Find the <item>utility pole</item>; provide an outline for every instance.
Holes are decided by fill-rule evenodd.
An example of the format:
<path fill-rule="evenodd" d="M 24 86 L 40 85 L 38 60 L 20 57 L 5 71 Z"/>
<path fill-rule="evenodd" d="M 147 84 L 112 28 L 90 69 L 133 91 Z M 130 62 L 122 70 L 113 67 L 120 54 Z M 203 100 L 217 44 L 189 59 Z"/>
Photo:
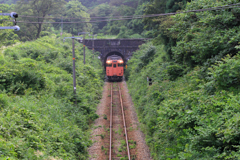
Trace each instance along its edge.
<path fill-rule="evenodd" d="M 85 66 L 85 34 L 89 33 L 87 32 L 79 32 L 78 35 L 83 35 L 83 53 L 84 59 L 83 62 Z"/>
<path fill-rule="evenodd" d="M 74 38 L 72 38 L 72 52 L 73 66 L 73 84 L 75 99 L 75 105 L 77 105 L 76 94 L 76 81 L 75 66 L 75 49 Z M 74 35 L 71 36 L 74 37 Z"/>
<path fill-rule="evenodd" d="M 64 37 L 63 42 L 65 42 L 65 39 L 71 38 L 72 40 L 72 52 L 73 66 L 73 85 L 75 100 L 75 105 L 77 105 L 76 92 L 76 81 L 75 66 L 75 48 L 74 39 L 78 38 L 82 39 L 82 37 L 74 37 L 74 35 L 71 36 L 73 37 Z"/>
<path fill-rule="evenodd" d="M 63 16 L 61 19 L 62 24 L 61 25 L 61 37 L 63 33 Z"/>
<path fill-rule="evenodd" d="M 84 59 L 83 62 L 85 66 L 85 33 L 83 36 L 83 51 Z"/>
<path fill-rule="evenodd" d="M 94 57 L 94 35 L 93 35 L 92 47 L 93 55 L 93 59 Z"/>
<path fill-rule="evenodd" d="M 15 26 L 10 26 L 0 27 L 0 30 L 5 29 L 12 29 L 16 31 L 19 31 L 20 29 L 20 27 L 16 25 L 16 18 L 18 18 L 18 14 L 16 12 L 12 12 L 10 13 L 0 13 L 0 15 L 5 16 L 9 16 L 13 18 L 14 18 L 14 22 Z"/>

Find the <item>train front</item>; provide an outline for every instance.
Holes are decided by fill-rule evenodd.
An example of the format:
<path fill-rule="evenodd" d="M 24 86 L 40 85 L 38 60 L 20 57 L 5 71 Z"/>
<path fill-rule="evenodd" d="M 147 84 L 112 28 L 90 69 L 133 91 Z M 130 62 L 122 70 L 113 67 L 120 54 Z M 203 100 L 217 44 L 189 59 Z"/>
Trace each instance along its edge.
<path fill-rule="evenodd" d="M 122 81 L 124 72 L 124 62 L 121 57 L 117 56 L 118 57 L 114 56 L 116 57 L 111 56 L 113 57 L 109 57 L 106 62 L 106 74 L 109 81 Z"/>

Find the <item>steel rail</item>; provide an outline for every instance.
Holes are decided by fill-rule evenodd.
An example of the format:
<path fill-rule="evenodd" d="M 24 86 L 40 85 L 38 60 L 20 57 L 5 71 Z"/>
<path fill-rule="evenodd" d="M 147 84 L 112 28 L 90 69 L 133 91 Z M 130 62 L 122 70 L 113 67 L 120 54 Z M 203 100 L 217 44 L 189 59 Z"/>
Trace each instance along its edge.
<path fill-rule="evenodd" d="M 128 159 L 131 160 L 130 155 L 130 153 L 128 141 L 127 129 L 125 119 L 123 105 L 121 93 L 121 88 L 119 86 L 118 84 L 118 86 L 120 99 L 121 104 L 122 114 L 124 126 L 123 125 L 124 128 L 126 140 L 127 147 Z"/>
<path fill-rule="evenodd" d="M 112 146 L 112 111 L 113 97 L 113 93 L 112 95 L 113 91 L 112 92 L 113 88 L 113 83 L 111 83 L 111 98 L 110 113 L 110 139 L 109 154 L 109 160 L 112 160 L 112 156 L 111 153 L 112 151 L 111 152 Z"/>

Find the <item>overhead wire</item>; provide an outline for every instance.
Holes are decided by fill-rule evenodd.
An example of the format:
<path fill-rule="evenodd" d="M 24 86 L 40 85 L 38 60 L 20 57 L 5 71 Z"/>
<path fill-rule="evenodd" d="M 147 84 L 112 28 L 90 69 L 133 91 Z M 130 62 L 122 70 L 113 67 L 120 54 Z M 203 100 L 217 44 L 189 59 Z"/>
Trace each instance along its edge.
<path fill-rule="evenodd" d="M 237 4 L 234 4 L 222 6 L 215 7 L 203 9 L 193 10 L 177 12 L 169 13 L 154 14 L 146 15 L 141 15 L 125 16 L 121 16 L 103 17 L 95 17 L 96 19 L 104 18 L 104 20 L 85 21 L 75 22 L 32 22 L 22 21 L 18 21 L 18 23 L 25 23 L 40 24 L 38 23 L 45 24 L 72 24 L 89 23 L 105 22 L 114 21 L 124 20 L 137 19 L 149 18 L 163 16 L 174 15 L 183 13 L 198 12 L 209 11 L 216 10 L 227 9 L 240 7 L 240 3 L 235 3 Z M 45 19 L 56 19 L 53 17 L 49 17 Z M 31 18 L 44 18 L 42 17 L 36 17 L 32 16 Z M 117 18 L 118 19 L 107 19 L 105 20 L 105 18 Z M 67 19 L 76 19 L 70 17 Z M 84 19 L 89 19 L 87 18 L 81 18 Z M 93 18 L 94 20 L 94 17 L 91 17 L 89 18 Z M 60 16 L 59 19 L 61 19 Z M 116 17 L 121 17 L 119 18 Z"/>
<path fill-rule="evenodd" d="M 47 17 L 31 16 L 23 15 L 19 15 L 19 17 L 37 18 L 48 19 L 99 19 L 116 18 L 130 18 L 135 16 L 137 17 L 141 16 L 142 18 L 142 16 L 146 17 L 151 16 L 157 16 L 161 14 L 152 14 L 150 15 L 140 15 L 124 16 L 113 16 L 97 17 L 81 18 L 65 17 Z M 232 4 L 221 6 L 209 8 L 205 9 L 193 10 L 182 12 L 168 13 L 170 14 L 185 13 L 199 11 L 205 11 L 210 9 L 211 10 L 221 9 L 224 8 L 224 9 L 227 8 L 234 6 L 240 6 L 240 3 L 235 3 L 237 4 Z"/>

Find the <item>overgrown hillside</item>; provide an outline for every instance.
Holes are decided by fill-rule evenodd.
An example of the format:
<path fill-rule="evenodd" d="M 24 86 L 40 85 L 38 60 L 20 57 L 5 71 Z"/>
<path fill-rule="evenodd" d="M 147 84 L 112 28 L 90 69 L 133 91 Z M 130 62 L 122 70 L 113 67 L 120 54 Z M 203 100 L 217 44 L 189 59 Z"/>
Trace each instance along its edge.
<path fill-rule="evenodd" d="M 239 7 L 232 9 L 224 9 L 217 11 L 211 11 L 196 13 L 181 14 L 170 17 L 173 24 L 168 30 L 167 35 L 176 39 L 176 47 L 171 47 L 171 53 L 164 49 L 168 48 L 163 45 L 154 45 L 150 42 L 142 46 L 140 50 L 136 52 L 128 63 L 127 75 L 128 81 L 128 85 L 140 120 L 143 125 L 142 128 L 145 132 L 148 145 L 150 146 L 153 157 L 157 160 L 176 159 L 188 160 L 199 159 L 240 159 L 239 143 L 240 135 L 239 121 L 240 109 L 240 76 L 239 34 L 240 28 L 239 19 L 240 11 Z M 240 2 L 238 1 L 209 1 L 195 0 L 187 5 L 186 10 L 200 9 Z M 154 80 L 152 86 L 147 85 L 147 75 Z"/>
<path fill-rule="evenodd" d="M 101 90 L 103 83 L 101 62 L 96 57 L 94 60 L 91 51 L 86 51 L 86 65 L 83 65 L 83 54 L 82 46 L 76 41 L 76 67 L 77 89 L 77 107 L 74 103 L 72 69 L 72 40 L 68 39 L 64 44 L 62 40 L 64 38 L 54 35 L 43 37 L 35 41 L 23 43 L 19 43 L 9 47 L 2 47 L 0 54 L 0 150 L 0 159 L 80 159 L 84 160 L 88 158 L 87 149 L 91 143 L 88 131 L 90 123 L 98 117 L 95 113 L 96 107 L 101 97 Z M 71 35 L 63 35 L 68 37 Z"/>

